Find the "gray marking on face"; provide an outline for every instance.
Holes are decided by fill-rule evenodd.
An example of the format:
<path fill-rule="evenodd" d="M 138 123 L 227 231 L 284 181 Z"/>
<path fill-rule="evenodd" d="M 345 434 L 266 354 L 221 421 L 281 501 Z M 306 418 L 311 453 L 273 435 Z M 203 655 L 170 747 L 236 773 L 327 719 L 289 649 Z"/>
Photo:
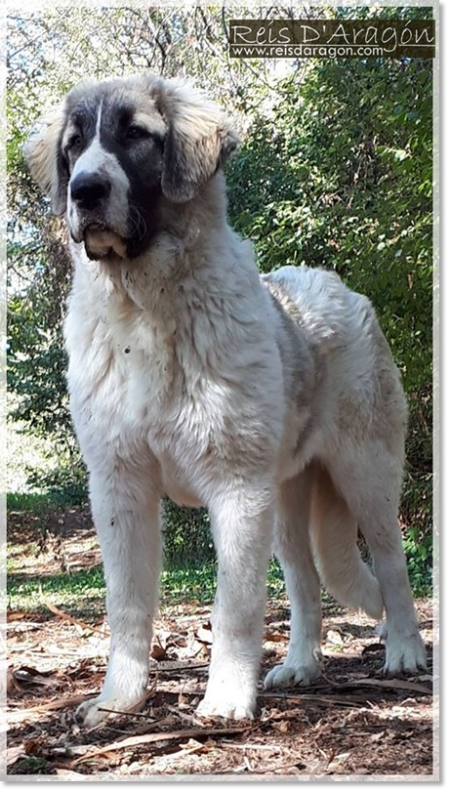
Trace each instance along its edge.
<path fill-rule="evenodd" d="M 98 110 L 94 137 L 88 147 L 76 160 L 70 179 L 68 187 L 68 217 L 69 225 L 73 238 L 77 241 L 82 241 L 86 227 L 93 223 L 102 224 L 121 237 L 126 237 L 127 231 L 129 181 L 115 154 L 105 149 L 101 142 L 102 103 L 101 101 Z M 73 200 L 71 196 L 71 184 L 79 174 L 98 175 L 110 183 L 111 189 L 103 205 L 88 211 L 79 207 Z"/>

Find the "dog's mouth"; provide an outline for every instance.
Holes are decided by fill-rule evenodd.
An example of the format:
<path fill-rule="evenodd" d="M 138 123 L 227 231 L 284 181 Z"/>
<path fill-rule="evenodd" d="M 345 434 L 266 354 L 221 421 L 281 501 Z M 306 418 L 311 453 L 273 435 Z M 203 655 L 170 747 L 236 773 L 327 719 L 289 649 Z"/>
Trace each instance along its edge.
<path fill-rule="evenodd" d="M 110 259 L 116 256 L 120 258 L 126 258 L 126 241 L 102 222 L 92 222 L 85 227 L 83 233 L 83 239 L 88 257 L 95 260 L 104 259 Z"/>

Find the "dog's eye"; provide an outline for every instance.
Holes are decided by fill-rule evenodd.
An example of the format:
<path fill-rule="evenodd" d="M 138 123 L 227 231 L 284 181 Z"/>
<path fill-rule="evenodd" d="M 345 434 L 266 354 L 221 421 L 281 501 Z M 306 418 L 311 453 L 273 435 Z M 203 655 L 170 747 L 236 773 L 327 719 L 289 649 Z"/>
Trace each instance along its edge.
<path fill-rule="evenodd" d="M 149 138 L 151 135 L 149 131 L 142 127 L 135 125 L 131 125 L 128 129 L 126 133 L 126 140 L 139 140 Z"/>
<path fill-rule="evenodd" d="M 76 133 L 74 133 L 70 138 L 66 146 L 66 151 L 69 152 L 75 151 L 81 147 L 82 143 L 82 139 L 80 134 Z"/>

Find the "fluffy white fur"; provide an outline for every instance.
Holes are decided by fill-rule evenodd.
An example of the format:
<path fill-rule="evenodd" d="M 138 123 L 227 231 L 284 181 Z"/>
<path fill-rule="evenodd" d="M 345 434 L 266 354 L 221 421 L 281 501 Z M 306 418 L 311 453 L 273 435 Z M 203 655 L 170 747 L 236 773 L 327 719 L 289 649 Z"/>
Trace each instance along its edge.
<path fill-rule="evenodd" d="M 220 170 L 198 186 L 199 176 L 189 178 L 177 201 L 197 183 L 195 194 L 176 216 L 176 231 L 161 230 L 141 257 L 110 262 L 88 260 L 82 244 L 71 243 L 75 272 L 65 327 L 71 411 L 89 473 L 92 510 L 102 550 L 107 584 L 107 607 L 112 636 L 108 671 L 101 695 L 81 706 L 80 713 L 89 726 L 106 716 L 99 708 L 124 710 L 135 706 L 146 691 L 153 614 L 156 608 L 161 555 L 160 504 L 164 492 L 180 504 L 208 506 L 219 563 L 210 675 L 200 714 L 246 719 L 254 716 L 262 639 L 267 565 L 273 550 L 281 561 L 292 608 L 292 628 L 287 660 L 268 674 L 265 687 L 309 682 L 319 673 L 321 621 L 319 572 L 326 586 L 341 602 L 380 618 L 385 608 L 386 672 L 425 666 L 425 653 L 417 625 L 397 520 L 397 509 L 402 476 L 406 409 L 399 377 L 369 300 L 348 290 L 335 274 L 318 269 L 286 267 L 260 280 L 249 241 L 242 241 L 227 224 L 224 178 Z M 174 117 L 182 120 L 185 139 L 200 109 L 215 135 L 221 116 L 195 94 L 157 82 Z M 362 562 L 355 543 L 359 524 L 373 555 L 375 576 Z M 39 179 L 49 188 L 47 175 Z"/>

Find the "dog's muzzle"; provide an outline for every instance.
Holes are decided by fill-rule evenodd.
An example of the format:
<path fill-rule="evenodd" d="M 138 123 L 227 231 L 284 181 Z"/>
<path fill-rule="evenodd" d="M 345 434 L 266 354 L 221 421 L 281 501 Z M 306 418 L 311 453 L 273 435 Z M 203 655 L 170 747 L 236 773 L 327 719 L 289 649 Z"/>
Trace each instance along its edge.
<path fill-rule="evenodd" d="M 121 258 L 126 258 L 126 244 L 122 237 L 109 227 L 105 219 L 107 215 L 107 204 L 111 191 L 111 183 L 107 177 L 99 173 L 80 172 L 73 180 L 70 185 L 70 196 L 77 218 L 77 230 L 72 234 L 76 242 L 84 241 L 88 257 L 95 260 L 102 259 L 109 259 L 115 254 Z"/>

